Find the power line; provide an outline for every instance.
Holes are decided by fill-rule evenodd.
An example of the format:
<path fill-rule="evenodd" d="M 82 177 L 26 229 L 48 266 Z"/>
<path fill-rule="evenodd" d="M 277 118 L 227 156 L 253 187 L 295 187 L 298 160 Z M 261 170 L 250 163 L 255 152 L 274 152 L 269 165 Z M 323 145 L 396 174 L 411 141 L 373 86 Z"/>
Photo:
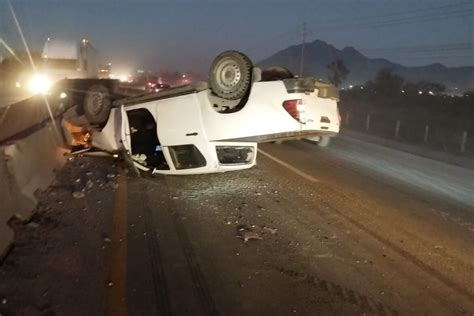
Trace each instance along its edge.
<path fill-rule="evenodd" d="M 455 7 L 453 8 L 461 7 L 464 5 L 472 5 L 472 1 L 464 1 L 466 2 L 461 2 L 453 4 L 453 3 L 445 5 L 412 10 L 404 11 L 382 15 L 377 15 L 376 17 L 372 16 L 373 17 L 355 18 L 365 20 L 369 19 L 377 19 L 396 16 L 410 15 L 411 14 L 420 12 L 427 13 L 427 11 L 437 10 L 449 8 Z"/>
<path fill-rule="evenodd" d="M 361 17 L 356 17 L 352 19 L 353 22 L 341 25 L 340 20 L 336 20 L 325 22 L 324 25 L 319 25 L 318 29 L 345 29 L 353 26 L 360 27 L 375 26 L 373 27 L 382 26 L 386 26 L 383 24 L 391 25 L 392 23 L 397 24 L 408 21 L 417 21 L 420 19 L 435 18 L 435 20 L 443 17 L 447 18 L 458 17 L 457 15 L 466 16 L 470 16 L 469 13 L 471 13 L 474 8 L 474 2 L 470 1 L 465 2 L 460 2 L 455 4 L 451 4 L 433 7 L 427 7 L 420 9 L 404 11 L 382 15 Z M 427 22 L 422 20 L 419 22 Z"/>
<path fill-rule="evenodd" d="M 358 29 L 367 28 L 374 28 L 381 27 L 398 26 L 402 25 L 424 23 L 434 21 L 438 21 L 441 19 L 454 19 L 459 18 L 470 17 L 474 15 L 474 9 L 470 10 L 464 10 L 457 12 L 441 12 L 434 15 L 421 15 L 417 17 L 412 17 L 404 19 L 384 21 L 380 21 L 364 23 L 349 23 L 342 25 L 328 25 L 318 26 L 318 29 L 333 31 L 346 30 L 350 28 L 360 28 Z"/>
<path fill-rule="evenodd" d="M 459 18 L 472 16 L 474 12 L 474 8 L 469 10 L 459 10 L 446 12 L 442 12 L 424 15 L 410 17 L 391 20 L 386 21 L 382 21 L 378 23 L 370 24 L 366 24 L 375 27 L 379 27 L 395 25 L 406 24 L 435 21 L 441 18 L 448 19 L 455 18 Z"/>
<path fill-rule="evenodd" d="M 474 47 L 474 43 L 470 42 L 459 42 L 457 43 L 449 43 L 439 44 L 425 45 L 403 46 L 388 47 L 382 48 L 361 48 L 359 49 L 368 50 L 391 50 L 395 49 L 399 50 L 408 49 L 439 49 L 450 48 L 469 49 L 473 49 Z"/>

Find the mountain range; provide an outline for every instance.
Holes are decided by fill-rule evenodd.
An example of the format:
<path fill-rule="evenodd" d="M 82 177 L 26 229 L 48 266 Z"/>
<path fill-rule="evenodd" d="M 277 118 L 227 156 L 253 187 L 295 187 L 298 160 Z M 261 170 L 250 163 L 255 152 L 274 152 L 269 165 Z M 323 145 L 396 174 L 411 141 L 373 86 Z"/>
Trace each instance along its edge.
<path fill-rule="evenodd" d="M 321 40 L 316 40 L 313 42 L 305 44 L 304 63 L 304 75 L 311 76 L 327 80 L 329 71 L 327 65 L 337 59 L 341 59 L 349 70 L 350 72 L 342 86 L 353 85 L 359 85 L 371 80 L 376 76 L 377 72 L 384 68 L 390 68 L 395 73 L 403 77 L 406 81 L 415 82 L 424 80 L 432 82 L 443 83 L 449 89 L 457 88 L 461 91 L 470 90 L 474 89 L 474 66 L 456 67 L 447 67 L 439 63 L 432 64 L 424 66 L 408 67 L 382 58 L 369 58 L 365 56 L 353 47 L 346 47 L 340 50 L 329 44 Z M 282 66 L 287 68 L 296 74 L 299 72 L 302 48 L 301 45 L 294 45 L 280 51 L 258 63 L 259 67 L 264 68 L 276 65 Z"/>

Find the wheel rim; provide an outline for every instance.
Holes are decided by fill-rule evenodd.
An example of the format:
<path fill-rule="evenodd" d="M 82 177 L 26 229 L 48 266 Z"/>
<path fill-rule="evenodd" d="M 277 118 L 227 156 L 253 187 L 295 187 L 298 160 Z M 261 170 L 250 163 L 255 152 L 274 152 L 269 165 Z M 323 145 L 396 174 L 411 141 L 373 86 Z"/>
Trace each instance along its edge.
<path fill-rule="evenodd" d="M 222 61 L 217 67 L 216 75 L 216 80 L 218 85 L 222 90 L 227 91 L 236 86 L 240 82 L 242 75 L 240 67 L 232 60 L 227 59 Z"/>
<path fill-rule="evenodd" d="M 104 97 L 102 93 L 98 92 L 97 92 L 95 93 L 94 93 L 89 96 L 88 109 L 90 113 L 95 115 L 100 113 L 101 109 L 102 111 L 104 101 Z"/>

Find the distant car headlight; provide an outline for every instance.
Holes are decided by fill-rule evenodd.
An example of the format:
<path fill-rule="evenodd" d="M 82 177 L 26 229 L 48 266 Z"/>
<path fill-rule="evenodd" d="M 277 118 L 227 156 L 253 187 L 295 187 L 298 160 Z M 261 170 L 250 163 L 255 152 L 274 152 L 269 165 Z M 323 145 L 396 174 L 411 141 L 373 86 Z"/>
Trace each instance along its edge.
<path fill-rule="evenodd" d="M 27 86 L 29 91 L 36 94 L 39 93 L 43 94 L 47 93 L 53 84 L 52 80 L 45 75 L 39 74 L 35 74 L 28 82 L 28 86 Z"/>

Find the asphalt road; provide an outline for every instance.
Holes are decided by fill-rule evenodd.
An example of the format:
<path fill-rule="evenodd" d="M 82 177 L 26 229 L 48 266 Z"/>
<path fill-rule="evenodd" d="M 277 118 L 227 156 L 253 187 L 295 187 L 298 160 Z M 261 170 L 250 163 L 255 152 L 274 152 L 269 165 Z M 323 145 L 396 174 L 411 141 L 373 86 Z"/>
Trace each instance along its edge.
<path fill-rule="evenodd" d="M 436 162 L 354 140 L 336 139 L 330 147 L 323 149 L 304 141 L 288 141 L 280 145 L 266 144 L 261 146 L 256 168 L 240 172 L 194 176 L 129 177 L 123 173 L 118 178 L 115 192 L 89 190 L 83 199 L 73 200 L 65 187 L 77 185 L 75 178 L 89 170 L 94 182 L 107 181 L 103 164 L 98 166 L 89 158 L 84 165 L 79 158 L 67 166 L 54 201 L 61 197 L 61 206 L 49 206 L 51 193 L 39 204 L 57 216 L 56 223 L 64 216 L 68 225 L 48 228 L 48 233 L 34 234 L 48 246 L 52 237 L 56 246 L 48 247 L 39 242 L 29 248 L 29 253 L 13 250 L 6 262 L 8 270 L 0 269 L 4 281 L 0 288 L 0 295 L 9 299 L 7 311 L 15 310 L 15 303 L 27 307 L 36 296 L 17 279 L 24 275 L 35 275 L 38 283 L 47 288 L 48 297 L 38 295 L 36 306 L 59 314 L 154 315 L 285 315 L 396 314 L 470 315 L 474 314 L 474 256 L 473 171 Z M 256 233 L 263 239 L 245 241 L 236 237 L 242 225 Z M 45 255 L 61 258 L 61 269 L 53 264 L 43 264 Z M 69 259 L 87 264 L 72 264 L 73 272 L 63 266 Z M 23 262 L 34 262 L 34 272 L 24 271 Z M 72 225 L 74 216 L 82 223 L 80 231 Z M 19 289 L 9 294 L 9 281 Z M 22 293 L 24 300 L 10 299 Z M 75 249 L 70 247 L 70 238 L 74 238 Z M 36 253 L 45 248 L 49 249 L 46 254 Z M 56 283 L 48 284 L 52 274 Z M 46 229 L 47 223 L 36 229 Z M 20 242 L 28 244 L 25 236 Z"/>

